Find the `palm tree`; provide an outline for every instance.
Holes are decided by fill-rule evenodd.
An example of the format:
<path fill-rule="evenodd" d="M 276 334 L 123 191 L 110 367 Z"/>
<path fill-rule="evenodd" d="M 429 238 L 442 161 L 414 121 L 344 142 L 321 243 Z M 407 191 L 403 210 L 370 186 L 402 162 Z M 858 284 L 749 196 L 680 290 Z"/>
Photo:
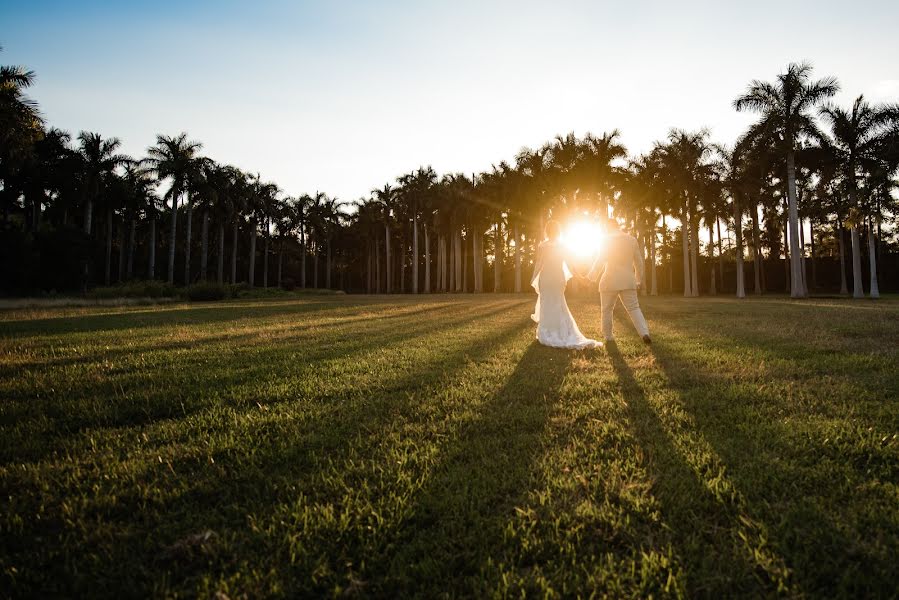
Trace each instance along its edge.
<path fill-rule="evenodd" d="M 171 185 L 166 197 L 171 199 L 171 222 L 168 267 L 168 283 L 174 284 L 174 272 L 177 225 L 177 210 L 179 197 L 187 191 L 199 167 L 198 151 L 203 147 L 201 143 L 188 140 L 186 132 L 175 136 L 157 135 L 156 145 L 148 148 L 148 157 L 146 161 L 159 181 L 171 178 Z M 187 235 L 186 285 L 190 283 L 189 276 L 190 221 L 188 217 Z"/>
<path fill-rule="evenodd" d="M 224 227 L 227 217 L 229 196 L 233 182 L 231 168 L 220 165 L 208 159 L 202 163 L 195 191 L 195 196 L 198 208 L 202 210 L 200 280 L 207 280 L 208 262 L 209 228 L 210 217 L 214 216 L 218 226 L 218 239 L 219 243 L 218 260 L 218 283 L 223 285 L 224 265 Z"/>
<path fill-rule="evenodd" d="M 269 270 L 268 265 L 270 241 L 271 237 L 271 221 L 276 215 L 279 201 L 277 196 L 281 193 L 279 189 L 274 183 L 268 183 L 261 188 L 260 203 L 260 209 L 263 226 L 263 230 L 265 235 L 264 244 L 263 273 L 263 287 L 268 288 L 268 274 Z"/>
<path fill-rule="evenodd" d="M 654 149 L 666 173 L 666 182 L 672 203 L 676 206 L 681 223 L 681 233 L 683 256 L 684 297 L 694 297 L 699 295 L 698 274 L 698 236 L 699 214 L 705 183 L 716 168 L 714 163 L 709 160 L 715 148 L 708 142 L 709 134 L 707 130 L 690 133 L 675 129 L 670 132 L 666 143 L 657 143 Z"/>
<path fill-rule="evenodd" d="M 884 105 L 871 105 L 860 95 L 849 111 L 831 104 L 825 105 L 821 111 L 821 116 L 831 129 L 833 149 L 847 186 L 851 205 L 858 212 L 852 220 L 853 278 L 854 282 L 853 297 L 858 298 L 864 297 L 861 280 L 858 235 L 858 228 L 864 224 L 866 212 L 869 216 L 872 209 L 865 210 L 859 199 L 859 179 L 865 177 L 864 173 L 876 170 L 879 162 L 879 150 L 890 126 L 899 122 L 899 109 Z M 876 252 L 870 252 L 870 296 L 879 298 L 876 264 Z M 869 232 L 869 245 L 873 247 L 873 238 Z"/>
<path fill-rule="evenodd" d="M 356 207 L 355 220 L 366 239 L 366 252 L 367 256 L 366 265 L 366 293 L 380 292 L 380 285 L 379 278 L 376 274 L 380 272 L 379 265 L 378 246 L 381 230 L 381 207 L 375 199 L 360 199 L 354 203 Z"/>
<path fill-rule="evenodd" d="M 750 110 L 763 114 L 761 120 L 752 127 L 751 135 L 776 139 L 786 162 L 786 173 L 789 217 L 789 235 L 791 270 L 791 296 L 795 298 L 807 297 L 807 289 L 802 277 L 801 250 L 799 246 L 799 225 L 796 183 L 796 151 L 798 143 L 803 136 L 818 137 L 819 133 L 811 115 L 811 110 L 840 90 L 835 78 L 826 78 L 815 81 L 810 80 L 812 68 L 808 63 L 790 63 L 786 72 L 778 75 L 776 83 L 763 82 L 758 80 L 751 82 L 745 94 L 733 101 L 737 111 Z"/>
<path fill-rule="evenodd" d="M 372 190 L 372 193 L 381 207 L 385 238 L 385 271 L 386 283 L 385 292 L 390 294 L 392 277 L 390 242 L 391 234 L 391 222 L 392 214 L 395 208 L 396 198 L 396 190 L 386 183 L 383 188 Z"/>
<path fill-rule="evenodd" d="M 299 229 L 301 260 L 301 288 L 306 288 L 307 277 L 307 273 L 306 269 L 307 265 L 307 234 L 309 218 L 309 212 L 313 204 L 313 198 L 306 193 L 292 201 L 292 209 L 294 213 L 294 218 Z"/>
<path fill-rule="evenodd" d="M 43 137 L 43 123 L 35 101 L 25 95 L 24 90 L 33 85 L 35 78 L 34 72 L 18 66 L 0 66 L 0 163 L 4 168 L 3 178 L 5 187 L 10 165 L 20 163 L 31 149 L 34 143 Z"/>
<path fill-rule="evenodd" d="M 278 258 L 277 269 L 277 287 L 282 288 L 283 261 L 285 246 L 288 240 L 293 234 L 297 225 L 292 205 L 293 199 L 288 197 L 283 199 L 276 200 L 273 205 L 272 219 L 276 234 Z"/>
<path fill-rule="evenodd" d="M 134 253 L 136 241 L 136 228 L 139 215 L 142 211 L 149 217 L 151 211 L 155 210 L 156 197 L 153 190 L 154 183 L 149 174 L 137 162 L 126 165 L 123 178 L 126 184 L 128 192 L 127 200 L 125 204 L 125 214 L 129 223 L 126 263 L 126 279 L 132 279 L 133 273 Z"/>
<path fill-rule="evenodd" d="M 116 153 L 121 144 L 118 138 L 103 139 L 100 134 L 83 131 L 79 134 L 80 147 L 79 152 L 83 177 L 82 182 L 83 205 L 84 211 L 83 227 L 86 234 L 90 234 L 92 227 L 93 207 L 98 200 L 102 191 L 105 178 L 119 166 L 125 164 L 130 159 L 126 156 Z"/>
<path fill-rule="evenodd" d="M 236 168 L 231 168 L 231 181 L 229 187 L 230 192 L 228 198 L 227 206 L 232 227 L 232 241 L 230 275 L 230 283 L 237 284 L 237 261 L 240 225 L 243 219 L 242 213 L 246 210 L 251 192 L 251 185 L 250 176 Z"/>
<path fill-rule="evenodd" d="M 437 179 L 437 175 L 431 166 L 425 167 L 420 167 L 415 172 L 402 176 L 397 180 L 401 185 L 402 195 L 408 204 L 408 209 L 412 217 L 412 293 L 417 294 L 419 290 L 419 216 L 423 204 L 425 204 Z"/>

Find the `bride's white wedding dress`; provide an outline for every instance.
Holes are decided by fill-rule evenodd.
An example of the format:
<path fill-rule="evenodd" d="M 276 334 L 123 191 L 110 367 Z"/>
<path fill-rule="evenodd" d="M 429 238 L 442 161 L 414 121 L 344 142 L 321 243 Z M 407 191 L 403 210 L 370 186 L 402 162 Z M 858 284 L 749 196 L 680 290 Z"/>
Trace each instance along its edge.
<path fill-rule="evenodd" d="M 560 348 L 577 349 L 593 348 L 601 346 L 601 342 L 587 338 L 580 331 L 568 307 L 565 297 L 565 288 L 572 275 L 565 261 L 565 250 L 560 242 L 546 240 L 539 245 L 537 260 L 531 284 L 538 293 L 538 297 L 534 313 L 530 317 L 538 324 L 536 338 L 543 345 Z"/>

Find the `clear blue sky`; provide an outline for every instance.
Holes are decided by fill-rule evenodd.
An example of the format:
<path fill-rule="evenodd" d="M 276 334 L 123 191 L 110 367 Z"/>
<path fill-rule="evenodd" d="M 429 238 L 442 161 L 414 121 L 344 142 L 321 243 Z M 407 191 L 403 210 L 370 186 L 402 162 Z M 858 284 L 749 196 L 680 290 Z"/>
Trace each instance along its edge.
<path fill-rule="evenodd" d="M 31 92 L 51 124 L 73 132 L 87 130 L 121 138 L 126 152 L 141 156 L 159 133 L 189 132 L 212 158 L 260 173 L 293 195 L 320 190 L 349 201 L 422 164 L 432 164 L 439 173 L 480 171 L 514 155 L 523 145 L 537 146 L 558 133 L 620 129 L 631 152 L 645 151 L 671 128 L 711 127 L 715 141 L 731 143 L 752 117 L 735 113 L 730 104 L 752 78 L 772 79 L 789 61 L 812 60 L 818 75 L 837 75 L 845 90 L 838 99 L 845 104 L 862 91 L 875 99 L 899 101 L 899 2 L 863 0 L 853 2 L 807 1 L 698 2 L 568 2 L 370 1 L 273 2 L 177 1 L 131 2 L 0 0 L 0 64 L 22 64 L 36 71 L 39 80 Z"/>

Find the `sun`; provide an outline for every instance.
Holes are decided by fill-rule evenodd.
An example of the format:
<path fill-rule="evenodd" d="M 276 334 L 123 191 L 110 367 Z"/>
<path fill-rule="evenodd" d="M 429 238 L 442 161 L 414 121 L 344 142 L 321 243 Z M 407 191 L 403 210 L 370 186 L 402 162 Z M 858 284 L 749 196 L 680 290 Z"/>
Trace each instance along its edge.
<path fill-rule="evenodd" d="M 603 237 L 603 233 L 600 227 L 596 223 L 585 220 L 577 220 L 568 224 L 562 235 L 562 241 L 574 254 L 580 257 L 588 257 L 597 253 L 601 246 Z"/>

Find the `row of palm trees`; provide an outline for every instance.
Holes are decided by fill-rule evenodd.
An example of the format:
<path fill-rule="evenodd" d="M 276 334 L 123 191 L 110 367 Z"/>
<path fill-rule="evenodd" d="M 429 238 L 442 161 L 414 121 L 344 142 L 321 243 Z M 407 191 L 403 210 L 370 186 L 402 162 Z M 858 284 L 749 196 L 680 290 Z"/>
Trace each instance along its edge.
<path fill-rule="evenodd" d="M 159 137 L 140 160 L 120 154 L 120 141 L 84 131 L 73 141 L 67 133 L 44 126 L 36 106 L 24 93 L 34 74 L 17 67 L 3 67 L 0 97 L 2 206 L 4 224 L 33 232 L 79 224 L 85 236 L 104 241 L 103 282 L 156 277 L 158 237 L 166 236 L 168 282 L 189 284 L 198 280 L 238 283 L 238 248 L 245 248 L 246 282 L 269 286 L 270 257 L 277 256 L 274 281 L 280 286 L 286 269 L 305 287 L 337 287 L 383 293 L 522 291 L 525 272 L 548 218 L 563 220 L 613 214 L 634 233 L 644 248 L 650 277 L 646 292 L 674 291 L 676 270 L 685 296 L 699 295 L 702 272 L 710 277 L 703 287 L 713 293 L 725 287 L 725 274 L 733 268 L 735 295 L 745 297 L 747 284 L 762 294 L 773 275 L 765 271 L 781 257 L 786 284 L 793 297 L 804 297 L 816 286 L 818 259 L 839 256 L 842 293 L 848 293 L 847 270 L 852 274 L 853 296 L 863 297 L 861 238 L 866 238 L 870 296 L 878 296 L 878 259 L 885 229 L 894 232 L 898 213 L 894 193 L 899 162 L 899 107 L 871 104 L 861 96 L 847 109 L 828 102 L 839 88 L 833 77 L 814 81 L 808 64 L 792 64 L 772 82 L 753 81 L 734 103 L 735 110 L 756 112 L 760 118 L 730 148 L 712 142 L 708 131 L 673 130 L 644 155 L 629 157 L 617 130 L 598 136 L 561 135 L 537 149 L 522 148 L 511 165 L 502 161 L 484 173 L 439 175 L 430 167 L 419 167 L 350 204 L 320 193 L 288 197 L 273 183 L 201 155 L 202 145 L 184 134 Z M 137 246 L 143 247 L 146 269 L 134 267 Z M 848 227 L 852 259 L 847 261 L 843 241 Z M 90 260 L 84 260 L 83 282 L 91 278 Z M 183 260 L 183 274 L 176 278 L 176 258 Z M 118 269 L 113 277 L 112 257 L 118 248 Z M 744 272 L 747 259 L 753 263 L 751 278 Z M 208 264 L 213 253 L 217 261 L 214 273 Z M 700 231 L 707 233 L 704 257 Z M 199 241 L 192 229 L 199 218 Z M 166 217 L 168 228 L 157 226 Z"/>

